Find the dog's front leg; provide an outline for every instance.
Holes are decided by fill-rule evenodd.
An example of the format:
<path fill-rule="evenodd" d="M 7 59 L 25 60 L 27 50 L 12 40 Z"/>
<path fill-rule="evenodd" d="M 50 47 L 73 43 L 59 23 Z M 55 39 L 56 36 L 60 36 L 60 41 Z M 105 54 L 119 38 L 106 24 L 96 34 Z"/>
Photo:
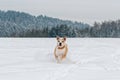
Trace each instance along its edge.
<path fill-rule="evenodd" d="M 62 55 L 59 55 L 57 59 L 57 63 L 61 63 L 62 61 Z"/>

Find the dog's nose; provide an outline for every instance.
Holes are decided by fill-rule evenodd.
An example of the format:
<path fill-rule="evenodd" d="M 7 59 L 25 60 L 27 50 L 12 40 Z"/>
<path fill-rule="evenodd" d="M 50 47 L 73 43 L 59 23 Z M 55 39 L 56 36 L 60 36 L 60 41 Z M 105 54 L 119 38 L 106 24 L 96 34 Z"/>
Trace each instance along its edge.
<path fill-rule="evenodd" d="M 61 46 L 61 43 L 59 43 L 59 46 Z"/>

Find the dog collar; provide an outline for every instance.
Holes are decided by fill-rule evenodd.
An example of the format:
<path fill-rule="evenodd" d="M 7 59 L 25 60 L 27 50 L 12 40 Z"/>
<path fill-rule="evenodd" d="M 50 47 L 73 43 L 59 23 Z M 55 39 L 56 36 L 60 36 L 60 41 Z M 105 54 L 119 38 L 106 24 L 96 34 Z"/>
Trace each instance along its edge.
<path fill-rule="evenodd" d="M 64 46 L 62 47 L 58 47 L 58 49 L 62 49 L 66 47 Z"/>

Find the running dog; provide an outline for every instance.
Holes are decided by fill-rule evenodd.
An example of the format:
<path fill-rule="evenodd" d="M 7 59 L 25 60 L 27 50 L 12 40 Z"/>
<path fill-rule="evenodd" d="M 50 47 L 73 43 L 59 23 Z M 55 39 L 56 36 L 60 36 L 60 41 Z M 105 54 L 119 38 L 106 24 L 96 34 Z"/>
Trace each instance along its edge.
<path fill-rule="evenodd" d="M 54 54 L 55 58 L 57 61 L 59 63 L 66 59 L 67 54 L 68 50 L 67 44 L 65 43 L 66 41 L 66 37 L 58 37 L 56 38 L 57 40 L 57 46 L 55 47 Z"/>

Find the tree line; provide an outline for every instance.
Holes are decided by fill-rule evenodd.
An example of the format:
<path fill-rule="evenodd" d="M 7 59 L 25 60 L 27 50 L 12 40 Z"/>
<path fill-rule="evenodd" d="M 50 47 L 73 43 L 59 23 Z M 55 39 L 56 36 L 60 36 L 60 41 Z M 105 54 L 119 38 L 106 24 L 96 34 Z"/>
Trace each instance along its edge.
<path fill-rule="evenodd" d="M 93 26 L 91 26 L 88 24 L 80 22 L 75 22 L 67 20 L 62 20 L 55 18 L 45 16 L 41 15 L 39 16 L 34 16 L 27 13 L 22 12 L 10 11 L 0 11 L 0 37 L 54 37 L 58 36 L 75 37 L 112 37 L 119 38 L 120 36 L 120 20 L 112 21 L 105 21 L 100 23 L 96 22 L 95 22 Z"/>
<path fill-rule="evenodd" d="M 99 23 L 95 22 L 93 26 L 82 29 L 78 28 L 74 28 L 70 26 L 65 25 L 67 24 L 58 25 L 55 27 L 53 27 L 50 29 L 47 27 L 41 30 L 42 29 L 38 30 L 35 30 L 35 29 L 27 31 L 28 32 L 25 32 L 23 37 L 53 37 L 60 36 L 75 37 L 108 37 L 119 38 L 120 36 L 120 20 L 116 20 L 118 21 L 105 21 L 101 23 Z"/>

